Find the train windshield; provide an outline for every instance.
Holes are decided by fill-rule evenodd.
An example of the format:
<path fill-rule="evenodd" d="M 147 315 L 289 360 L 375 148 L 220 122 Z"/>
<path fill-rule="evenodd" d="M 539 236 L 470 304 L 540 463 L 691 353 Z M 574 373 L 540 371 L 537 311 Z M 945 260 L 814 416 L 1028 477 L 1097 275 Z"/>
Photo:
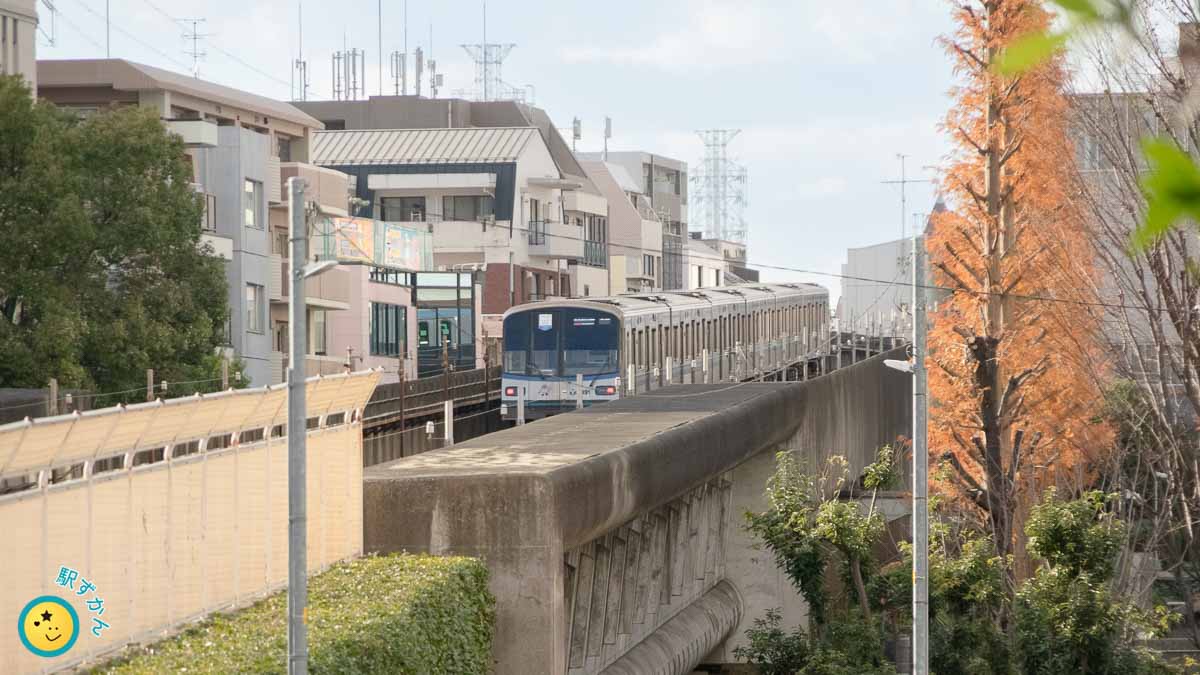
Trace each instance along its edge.
<path fill-rule="evenodd" d="M 509 316 L 504 323 L 504 372 L 547 377 L 554 376 L 572 377 L 577 374 L 590 375 L 616 372 L 618 368 L 619 329 L 617 318 L 610 314 L 593 310 L 572 308 L 552 308 L 515 313 Z"/>

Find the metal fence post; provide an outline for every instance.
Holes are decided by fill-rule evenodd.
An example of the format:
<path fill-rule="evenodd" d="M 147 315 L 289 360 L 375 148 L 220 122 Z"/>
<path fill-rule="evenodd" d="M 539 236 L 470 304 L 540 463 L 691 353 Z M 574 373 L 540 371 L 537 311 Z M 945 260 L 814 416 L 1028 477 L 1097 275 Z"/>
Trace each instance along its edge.
<path fill-rule="evenodd" d="M 710 377 L 710 353 L 708 349 L 704 349 L 702 352 L 702 382 L 708 385 Z"/>
<path fill-rule="evenodd" d="M 47 402 L 47 414 L 50 416 L 54 416 L 58 414 L 59 407 L 58 404 L 58 383 L 57 378 L 50 378 L 48 387 L 49 389 L 49 398 Z"/>
<path fill-rule="evenodd" d="M 666 385 L 671 385 L 673 382 L 673 357 L 667 356 L 665 359 L 665 381 Z"/>
<path fill-rule="evenodd" d="M 146 374 L 146 401 L 150 402 L 154 401 L 154 369 L 147 369 Z"/>
<path fill-rule="evenodd" d="M 444 403 L 444 435 L 445 445 L 449 446 L 454 444 L 454 400 L 446 400 Z"/>
<path fill-rule="evenodd" d="M 583 377 L 582 373 L 576 373 L 575 383 L 576 403 L 576 409 L 583 409 Z"/>
<path fill-rule="evenodd" d="M 516 425 L 525 425 L 525 388 L 522 384 L 517 387 L 517 416 Z"/>
<path fill-rule="evenodd" d="M 628 394 L 632 396 L 636 395 L 636 365 L 631 363 L 627 366 L 628 376 Z"/>

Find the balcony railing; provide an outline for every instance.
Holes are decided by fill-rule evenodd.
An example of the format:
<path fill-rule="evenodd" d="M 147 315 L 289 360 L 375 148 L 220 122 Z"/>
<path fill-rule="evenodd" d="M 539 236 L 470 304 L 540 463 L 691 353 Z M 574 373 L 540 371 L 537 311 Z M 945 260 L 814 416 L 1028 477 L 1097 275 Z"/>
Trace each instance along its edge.
<path fill-rule="evenodd" d="M 606 249 L 604 242 L 594 241 L 584 241 L 584 258 L 583 263 L 587 265 L 599 267 L 605 267 L 607 262 Z"/>
<path fill-rule="evenodd" d="M 546 243 L 546 221 L 542 220 L 528 221 L 528 243 L 531 245 L 541 245 Z"/>

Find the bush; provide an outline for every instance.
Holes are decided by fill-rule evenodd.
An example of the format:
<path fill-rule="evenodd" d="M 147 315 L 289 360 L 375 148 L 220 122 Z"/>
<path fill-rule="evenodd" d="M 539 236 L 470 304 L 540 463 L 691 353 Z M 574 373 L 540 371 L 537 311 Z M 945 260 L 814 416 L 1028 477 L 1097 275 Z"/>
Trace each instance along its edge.
<path fill-rule="evenodd" d="M 405 555 L 371 556 L 339 564 L 310 579 L 308 614 L 309 670 L 314 673 L 490 673 L 495 603 L 487 588 L 488 572 L 482 563 L 472 558 Z M 126 653 L 96 668 L 95 672 L 129 674 L 172 672 L 205 673 L 284 673 L 287 669 L 287 600 L 285 590 L 243 610 L 215 615 L 176 636 Z"/>

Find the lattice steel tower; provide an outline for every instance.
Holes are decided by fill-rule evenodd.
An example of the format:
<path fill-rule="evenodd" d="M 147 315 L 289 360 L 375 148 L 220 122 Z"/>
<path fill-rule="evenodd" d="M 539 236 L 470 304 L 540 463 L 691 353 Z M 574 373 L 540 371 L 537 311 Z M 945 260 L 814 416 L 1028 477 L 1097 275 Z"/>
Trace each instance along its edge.
<path fill-rule="evenodd" d="M 698 209 L 705 239 L 718 239 L 745 244 L 747 233 L 744 210 L 748 203 L 747 194 L 748 178 L 746 169 L 730 159 L 728 155 L 728 144 L 740 133 L 740 129 L 710 129 L 697 131 L 705 146 L 705 155 L 700 167 L 692 172 L 690 180 L 694 188 L 691 200 Z"/>

